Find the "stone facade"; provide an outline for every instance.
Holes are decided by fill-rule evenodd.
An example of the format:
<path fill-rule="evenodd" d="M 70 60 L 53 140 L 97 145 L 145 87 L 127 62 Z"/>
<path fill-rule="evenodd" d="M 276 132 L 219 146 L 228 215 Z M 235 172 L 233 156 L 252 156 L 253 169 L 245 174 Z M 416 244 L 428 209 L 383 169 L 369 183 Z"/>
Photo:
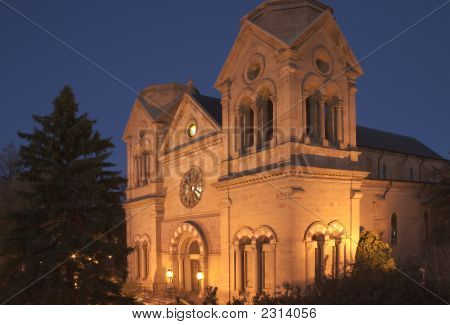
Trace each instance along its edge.
<path fill-rule="evenodd" d="M 375 145 L 363 146 L 370 136 L 356 126 L 356 82 L 363 72 L 338 26 L 330 8 L 314 0 L 279 0 L 265 2 L 242 19 L 241 30 L 214 87 L 221 92 L 221 100 L 202 96 L 192 83 L 155 85 L 144 90 L 136 101 L 123 137 L 127 144 L 129 189 L 126 204 L 128 245 L 135 248 L 129 259 L 129 285 L 145 290 L 154 290 L 169 285 L 180 291 L 202 294 L 206 286 L 218 286 L 222 303 L 234 296 L 262 291 L 275 292 L 287 282 L 305 287 L 321 275 L 339 276 L 353 263 L 361 228 L 380 231 L 386 241 L 392 242 L 395 254 L 400 258 L 419 257 L 433 224 L 432 211 L 425 211 L 419 200 L 425 186 L 434 181 L 432 171 L 445 163 L 438 155 L 413 139 L 377 131 L 370 134 Z"/>

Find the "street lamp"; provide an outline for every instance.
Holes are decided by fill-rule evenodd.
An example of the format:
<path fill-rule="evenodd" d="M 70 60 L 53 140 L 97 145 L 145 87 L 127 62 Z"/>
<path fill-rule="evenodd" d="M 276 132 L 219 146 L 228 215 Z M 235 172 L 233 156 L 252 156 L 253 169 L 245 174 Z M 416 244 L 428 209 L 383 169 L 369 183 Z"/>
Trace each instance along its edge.
<path fill-rule="evenodd" d="M 197 274 L 197 280 L 199 281 L 204 280 L 204 273 L 202 271 L 198 271 Z"/>

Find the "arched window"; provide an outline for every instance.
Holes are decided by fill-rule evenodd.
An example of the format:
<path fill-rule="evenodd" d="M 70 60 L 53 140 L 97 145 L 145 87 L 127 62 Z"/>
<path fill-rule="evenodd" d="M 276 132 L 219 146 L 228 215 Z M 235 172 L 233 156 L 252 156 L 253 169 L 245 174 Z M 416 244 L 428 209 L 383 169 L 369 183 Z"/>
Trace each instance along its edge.
<path fill-rule="evenodd" d="M 251 264 L 251 252 L 247 248 L 251 244 L 251 240 L 247 237 L 245 237 L 240 240 L 239 245 L 240 256 L 237 257 L 240 258 L 239 264 L 240 266 L 239 274 L 240 272 L 240 276 L 237 281 L 239 282 L 238 287 L 242 289 L 251 286 L 252 265 Z"/>
<path fill-rule="evenodd" d="M 273 103 L 271 99 L 269 97 L 265 96 L 262 101 L 261 105 L 262 119 L 262 135 L 264 144 L 266 144 L 272 140 L 273 138 L 273 128 L 274 110 Z"/>
<path fill-rule="evenodd" d="M 241 130 L 242 134 L 243 147 L 244 151 L 248 151 L 248 149 L 252 147 L 254 142 L 254 134 L 253 130 L 254 116 L 253 110 L 251 108 L 250 104 L 245 104 L 241 106 L 242 120 L 242 125 L 243 129 Z"/>
<path fill-rule="evenodd" d="M 268 256 L 270 253 L 270 242 L 269 238 L 265 237 L 260 237 L 257 241 L 257 246 L 256 244 L 257 252 L 257 257 L 258 273 L 257 271 L 258 280 L 257 282 L 258 288 L 256 288 L 257 292 L 260 292 L 266 289 L 270 288 L 270 278 L 269 276 L 271 267 L 270 265 L 270 260 Z"/>
<path fill-rule="evenodd" d="M 396 215 L 395 211 L 391 217 L 391 245 L 393 246 L 397 245 L 398 239 L 398 222 L 397 213 Z"/>
<path fill-rule="evenodd" d="M 140 279 L 142 275 L 141 268 L 141 262 L 142 258 L 141 253 L 141 246 L 139 242 L 137 242 L 135 246 L 135 251 L 134 249 L 135 255 L 135 270 L 136 278 L 139 279 Z"/>
<path fill-rule="evenodd" d="M 329 142 L 330 143 L 334 143 L 334 124 L 335 120 L 333 112 L 334 112 L 334 109 L 330 106 L 328 102 L 326 102 L 324 108 L 325 119 L 325 123 L 326 137 Z"/>
<path fill-rule="evenodd" d="M 429 216 L 428 212 L 425 212 L 424 217 L 424 228 L 425 240 L 428 240 L 429 238 Z"/>
<path fill-rule="evenodd" d="M 146 243 L 145 241 L 142 247 L 142 257 L 143 267 L 142 265 L 143 273 L 143 277 L 144 279 L 148 278 L 149 274 L 149 249 L 147 241 Z"/>
<path fill-rule="evenodd" d="M 324 255 L 325 237 L 323 234 L 317 234 L 313 236 L 313 240 L 317 242 L 317 246 L 315 250 L 315 277 L 316 281 L 320 281 L 323 278 L 325 271 Z"/>

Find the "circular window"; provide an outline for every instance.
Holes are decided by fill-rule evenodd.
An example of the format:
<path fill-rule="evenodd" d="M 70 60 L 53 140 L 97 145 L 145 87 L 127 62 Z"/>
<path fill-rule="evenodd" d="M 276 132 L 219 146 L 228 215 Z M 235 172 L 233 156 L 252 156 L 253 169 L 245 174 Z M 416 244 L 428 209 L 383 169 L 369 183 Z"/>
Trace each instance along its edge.
<path fill-rule="evenodd" d="M 320 72 L 324 74 L 327 74 L 329 72 L 330 68 L 330 64 L 327 62 L 321 59 L 317 59 L 316 61 L 316 65 Z"/>
<path fill-rule="evenodd" d="M 204 189 L 204 179 L 203 174 L 201 169 L 197 167 L 192 167 L 189 171 L 185 173 L 181 181 L 180 186 L 180 199 L 183 205 L 187 208 L 191 209 L 197 205 L 200 201 L 202 197 Z"/>
<path fill-rule="evenodd" d="M 247 78 L 251 81 L 255 80 L 259 76 L 261 71 L 261 67 L 259 63 L 257 62 L 253 62 L 249 67 L 247 71 Z"/>
<path fill-rule="evenodd" d="M 248 83 L 252 83 L 259 79 L 262 75 L 264 71 L 264 57 L 259 54 L 255 54 L 250 57 L 250 58 L 246 67 L 243 74 L 244 81 Z"/>
<path fill-rule="evenodd" d="M 197 125 L 195 123 L 191 123 L 188 128 L 187 131 L 189 137 L 192 138 L 196 136 L 197 132 Z"/>
<path fill-rule="evenodd" d="M 321 46 L 320 46 L 315 49 L 314 48 L 313 57 L 313 63 L 318 72 L 323 75 L 328 75 L 331 73 L 332 69 L 332 58 L 328 51 L 325 47 Z"/>

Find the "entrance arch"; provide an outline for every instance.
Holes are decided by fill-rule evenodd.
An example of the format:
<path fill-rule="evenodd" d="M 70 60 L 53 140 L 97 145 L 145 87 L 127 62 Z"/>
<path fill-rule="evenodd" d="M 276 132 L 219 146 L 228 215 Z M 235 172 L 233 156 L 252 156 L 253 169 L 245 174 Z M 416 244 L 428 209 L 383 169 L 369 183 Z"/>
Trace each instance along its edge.
<path fill-rule="evenodd" d="M 208 274 L 207 269 L 207 248 L 205 238 L 200 228 L 195 223 L 182 223 L 176 229 L 170 241 L 170 245 L 169 249 L 174 269 L 174 283 L 178 290 L 196 293 L 202 295 L 207 285 Z M 203 273 L 203 280 L 198 280 L 196 275 L 200 272 Z"/>

